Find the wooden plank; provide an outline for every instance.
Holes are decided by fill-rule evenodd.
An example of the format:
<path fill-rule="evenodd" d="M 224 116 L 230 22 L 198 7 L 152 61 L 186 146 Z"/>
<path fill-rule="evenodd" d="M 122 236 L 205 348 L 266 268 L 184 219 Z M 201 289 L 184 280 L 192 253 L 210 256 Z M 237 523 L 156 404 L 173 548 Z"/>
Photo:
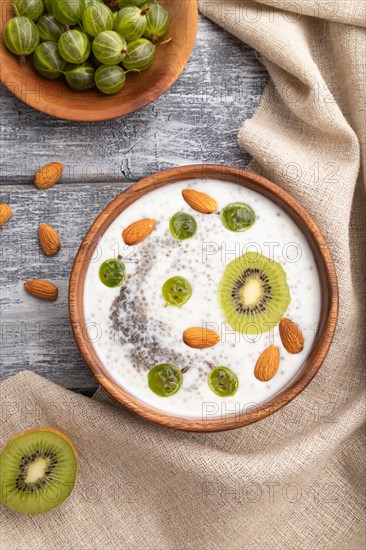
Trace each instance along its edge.
<path fill-rule="evenodd" d="M 68 183 L 82 182 L 133 181 L 164 168 L 195 162 L 227 163 L 242 166 L 248 161 L 248 156 L 237 146 L 236 139 L 239 127 L 244 119 L 251 116 L 259 101 L 267 76 L 264 67 L 259 63 L 253 50 L 209 21 L 201 17 L 196 45 L 192 56 L 184 72 L 174 86 L 153 104 L 127 117 L 100 123 L 80 123 L 57 120 L 36 111 L 21 102 L 2 86 L 1 90 L 2 110 L 2 158 L 1 181 L 20 183 L 30 183 L 34 172 L 42 165 L 55 159 L 65 163 L 63 182 Z"/>
<path fill-rule="evenodd" d="M 56 186 L 46 191 L 41 191 L 27 185 L 11 186 L 3 186 L 1 198 L 13 206 L 13 216 L 1 231 L 0 261 L 2 266 L 2 281 L 0 298 L 1 318 L 0 344 L 1 380 L 23 369 L 29 369 L 67 387 L 87 388 L 96 387 L 94 380 L 84 363 L 74 341 L 69 322 L 67 297 L 69 275 L 75 255 L 83 238 L 94 219 L 109 202 L 126 187 L 126 184 L 104 184 L 90 189 L 89 185 L 67 186 Z M 33 278 L 43 278 L 51 280 L 59 287 L 60 293 L 57 302 L 52 303 L 39 301 L 27 294 L 23 287 L 23 282 Z M 62 248 L 57 256 L 47 258 L 42 252 L 38 244 L 37 231 L 39 223 L 50 223 L 58 232 L 62 241 Z"/>

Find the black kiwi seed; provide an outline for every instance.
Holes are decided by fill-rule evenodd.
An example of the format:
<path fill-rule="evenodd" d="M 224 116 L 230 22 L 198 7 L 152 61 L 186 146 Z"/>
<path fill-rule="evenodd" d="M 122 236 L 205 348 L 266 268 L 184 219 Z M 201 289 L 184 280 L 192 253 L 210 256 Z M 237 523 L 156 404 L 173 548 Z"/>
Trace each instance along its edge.
<path fill-rule="evenodd" d="M 231 295 L 236 303 L 236 311 L 245 314 L 259 313 L 265 311 L 265 305 L 271 298 L 271 288 L 269 284 L 268 285 L 269 280 L 268 276 L 257 268 L 247 268 L 243 273 L 237 280 L 233 288 Z M 242 287 L 247 281 L 249 279 L 253 277 L 260 280 L 262 284 L 263 294 L 259 303 L 253 306 L 249 306 L 245 307 L 240 300 L 239 292 Z"/>
<path fill-rule="evenodd" d="M 39 489 L 52 480 L 52 473 L 57 463 L 55 455 L 50 451 L 42 451 L 38 449 L 29 456 L 23 455 L 21 458 L 21 462 L 19 466 L 20 471 L 15 483 L 17 489 L 23 492 L 27 491 L 34 492 L 34 490 Z M 36 482 L 30 483 L 25 481 L 28 472 L 29 466 L 40 458 L 48 460 L 48 466 L 44 473 L 44 477 Z"/>

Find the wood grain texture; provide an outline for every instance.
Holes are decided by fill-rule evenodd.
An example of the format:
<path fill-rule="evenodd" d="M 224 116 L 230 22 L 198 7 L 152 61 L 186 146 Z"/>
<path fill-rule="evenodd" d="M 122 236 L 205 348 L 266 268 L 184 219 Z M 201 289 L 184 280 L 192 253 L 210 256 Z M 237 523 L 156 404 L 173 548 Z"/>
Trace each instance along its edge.
<path fill-rule="evenodd" d="M 204 18 L 200 17 L 196 46 L 185 71 L 171 89 L 154 103 L 133 114 L 117 120 L 97 123 L 67 122 L 49 117 L 24 104 L 4 87 L 0 85 L 1 101 L 0 171 L 1 178 L 0 201 L 12 205 L 14 215 L 0 231 L 1 287 L 0 381 L 24 369 L 29 369 L 61 385 L 90 395 L 97 385 L 80 355 L 71 332 L 67 304 L 68 281 L 73 260 L 81 241 L 95 218 L 106 205 L 132 182 L 162 169 L 183 164 L 202 162 L 225 163 L 245 167 L 251 158 L 236 143 L 238 130 L 244 120 L 252 116 L 259 101 L 268 76 L 253 50 Z M 46 278 L 54 281 L 60 289 L 58 301 L 53 304 L 41 303 L 26 294 L 22 286 L 23 281 L 31 278 Z M 65 165 L 62 181 L 47 191 L 38 191 L 32 183 L 34 174 L 42 165 L 60 159 Z M 48 258 L 43 255 L 37 243 L 37 231 L 39 223 L 48 223 L 56 229 L 62 240 L 62 247 L 58 255 Z"/>
<path fill-rule="evenodd" d="M 298 202 L 280 187 L 259 175 L 234 167 L 208 164 L 173 168 L 150 176 L 131 186 L 110 203 L 98 217 L 88 232 L 76 256 L 70 278 L 69 293 L 69 304 L 71 324 L 79 348 L 88 366 L 98 381 L 111 396 L 130 410 L 150 421 L 163 426 L 179 430 L 203 432 L 220 431 L 238 428 L 259 421 L 282 408 L 302 392 L 319 370 L 329 350 L 335 332 L 338 315 L 338 287 L 335 269 L 329 248 L 320 230 L 314 221 Z M 126 392 L 115 383 L 109 371 L 100 360 L 93 345 L 89 339 L 84 314 L 84 283 L 90 260 L 100 239 L 113 221 L 131 204 L 151 191 L 175 182 L 189 179 L 204 180 L 211 178 L 221 181 L 223 185 L 228 181 L 256 191 L 278 204 L 293 219 L 307 239 L 313 251 L 319 274 L 321 288 L 322 304 L 318 330 L 314 344 L 308 357 L 294 378 L 279 392 L 268 401 L 234 415 L 208 420 L 191 420 L 168 415 L 148 405 Z"/>
<path fill-rule="evenodd" d="M 42 166 L 57 159 L 65 163 L 61 183 L 78 183 L 133 182 L 154 172 L 177 165 L 202 162 L 224 163 L 245 166 L 250 158 L 237 144 L 237 134 L 243 121 L 252 116 L 259 101 L 268 76 L 266 71 L 257 59 L 253 50 L 201 16 L 195 48 L 186 69 L 171 89 L 154 103 L 135 113 L 119 119 L 96 123 L 81 123 L 61 121 L 38 112 L 23 103 L 1 85 L 2 122 L 0 179 L 3 183 L 32 183 L 34 173 Z"/>
<path fill-rule="evenodd" d="M 70 326 L 67 302 L 68 281 L 73 261 L 80 244 L 92 221 L 107 204 L 125 188 L 125 184 L 101 184 L 92 189 L 87 185 L 54 186 L 51 190 L 39 191 L 33 186 L 22 185 L 2 187 L 1 197 L 10 201 L 14 207 L 13 217 L 1 230 L 0 238 L 1 287 L 0 359 L 1 369 L 1 380 L 23 369 L 29 369 L 61 385 L 71 388 L 88 389 L 97 387 L 78 351 Z M 28 295 L 23 288 L 23 282 L 33 278 L 44 278 L 53 281 L 59 288 L 59 297 L 57 302 L 51 303 L 42 302 Z M 39 246 L 37 231 L 39 224 L 44 222 L 52 224 L 62 240 L 62 247 L 58 254 L 52 257 L 45 256 Z"/>
<path fill-rule="evenodd" d="M 1 81 L 20 99 L 35 109 L 61 119 L 87 122 L 113 119 L 133 112 L 151 103 L 168 90 L 180 75 L 190 56 L 194 45 L 197 29 L 198 8 L 196 0 L 161 0 L 162 4 L 166 3 L 170 13 L 170 24 L 167 38 L 173 38 L 169 43 L 157 47 L 154 62 L 148 69 L 140 74 L 129 74 L 125 85 L 121 91 L 113 95 L 103 95 L 96 88 L 82 92 L 73 91 L 62 78 L 54 80 L 42 78 L 35 70 L 29 55 L 24 64 L 20 65 L 18 57 L 8 51 L 1 39 L 0 50 L 2 61 Z M 0 25 L 2 29 L 9 18 L 13 16 L 12 9 L 13 0 L 3 0 L 0 12 Z M 30 89 L 36 93 L 29 93 Z"/>

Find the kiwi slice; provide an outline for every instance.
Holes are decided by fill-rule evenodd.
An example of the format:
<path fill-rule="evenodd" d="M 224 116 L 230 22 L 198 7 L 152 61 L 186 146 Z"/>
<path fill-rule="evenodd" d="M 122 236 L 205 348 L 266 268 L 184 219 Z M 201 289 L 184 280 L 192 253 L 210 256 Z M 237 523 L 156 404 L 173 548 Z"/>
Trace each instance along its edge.
<path fill-rule="evenodd" d="M 226 267 L 219 285 L 219 300 L 227 322 L 235 331 L 245 334 L 259 334 L 267 332 L 279 323 L 290 303 L 290 293 L 286 278 L 286 273 L 280 264 L 258 253 L 249 252 L 230 262 Z"/>
<path fill-rule="evenodd" d="M 60 505 L 71 493 L 75 484 L 77 473 L 77 457 L 76 450 L 69 439 L 56 429 L 48 428 L 38 428 L 20 433 L 7 443 L 0 455 L 1 493 L 0 491 L 1 502 L 11 509 L 24 514 L 36 514 L 46 512 Z"/>

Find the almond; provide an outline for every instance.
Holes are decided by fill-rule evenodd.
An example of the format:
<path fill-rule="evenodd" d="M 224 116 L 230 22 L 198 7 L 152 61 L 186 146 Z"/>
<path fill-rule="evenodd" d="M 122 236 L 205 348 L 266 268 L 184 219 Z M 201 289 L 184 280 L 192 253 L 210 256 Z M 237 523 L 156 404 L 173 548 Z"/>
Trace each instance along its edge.
<path fill-rule="evenodd" d="M 36 279 L 25 282 L 24 286 L 27 292 L 33 296 L 40 299 L 50 301 L 55 301 L 58 296 L 58 288 L 52 282 L 45 280 L 41 280 Z"/>
<path fill-rule="evenodd" d="M 38 237 L 40 245 L 44 253 L 48 256 L 54 255 L 60 250 L 61 243 L 60 239 L 57 233 L 50 225 L 46 224 L 40 224 L 38 231 Z"/>
<path fill-rule="evenodd" d="M 289 319 L 283 318 L 280 322 L 279 329 L 280 335 L 283 345 L 288 352 L 292 354 L 296 354 L 302 351 L 304 346 L 304 339 L 301 330 L 298 325 Z"/>
<path fill-rule="evenodd" d="M 201 327 L 193 327 L 185 330 L 183 334 L 183 340 L 186 345 L 192 348 L 202 349 L 211 347 L 217 344 L 220 340 L 220 336 L 215 332 L 209 329 Z"/>
<path fill-rule="evenodd" d="M 274 345 L 271 345 L 263 351 L 257 361 L 255 368 L 254 374 L 257 379 L 261 381 L 267 381 L 273 378 L 277 372 L 279 367 L 280 359 L 280 353 L 278 347 Z"/>
<path fill-rule="evenodd" d="M 2 227 L 9 219 L 12 215 L 12 208 L 8 205 L 4 203 L 0 203 L 0 227 Z"/>
<path fill-rule="evenodd" d="M 193 209 L 201 213 L 207 214 L 211 214 L 217 210 L 217 202 L 213 198 L 206 194 L 195 190 L 187 189 L 182 191 L 183 198 L 189 205 Z"/>
<path fill-rule="evenodd" d="M 35 186 L 39 189 L 47 189 L 54 185 L 61 177 L 63 170 L 63 164 L 60 162 L 53 162 L 48 164 L 43 167 L 35 174 L 34 178 L 34 182 Z"/>
<path fill-rule="evenodd" d="M 141 242 L 147 238 L 151 233 L 155 227 L 157 222 L 153 219 L 146 218 L 133 223 L 126 228 L 122 233 L 122 237 L 126 245 L 135 245 Z"/>

